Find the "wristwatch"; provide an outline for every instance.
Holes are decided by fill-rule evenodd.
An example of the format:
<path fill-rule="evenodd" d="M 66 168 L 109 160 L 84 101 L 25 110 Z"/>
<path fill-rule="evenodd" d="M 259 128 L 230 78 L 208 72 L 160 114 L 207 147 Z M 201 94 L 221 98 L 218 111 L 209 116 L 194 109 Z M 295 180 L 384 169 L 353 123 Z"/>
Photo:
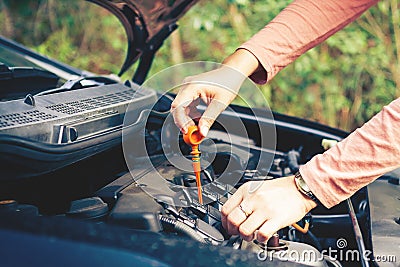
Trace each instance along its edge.
<path fill-rule="evenodd" d="M 321 203 L 318 199 L 312 192 L 309 188 L 305 181 L 301 175 L 299 171 L 298 170 L 295 174 L 295 183 L 297 188 L 301 193 L 305 195 L 311 199 L 318 205 L 322 204 Z"/>

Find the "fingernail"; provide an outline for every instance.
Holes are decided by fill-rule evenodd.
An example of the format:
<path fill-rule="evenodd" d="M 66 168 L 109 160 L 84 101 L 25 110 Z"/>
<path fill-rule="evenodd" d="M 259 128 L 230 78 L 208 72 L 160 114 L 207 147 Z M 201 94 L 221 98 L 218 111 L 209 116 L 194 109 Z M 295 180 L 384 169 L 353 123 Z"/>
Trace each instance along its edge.
<path fill-rule="evenodd" d="M 183 134 L 187 134 L 188 128 L 187 127 L 183 127 L 181 130 L 181 131 Z"/>
<path fill-rule="evenodd" d="M 204 126 L 203 125 L 200 129 L 201 134 L 205 137 L 207 136 L 209 129 L 208 127 Z"/>

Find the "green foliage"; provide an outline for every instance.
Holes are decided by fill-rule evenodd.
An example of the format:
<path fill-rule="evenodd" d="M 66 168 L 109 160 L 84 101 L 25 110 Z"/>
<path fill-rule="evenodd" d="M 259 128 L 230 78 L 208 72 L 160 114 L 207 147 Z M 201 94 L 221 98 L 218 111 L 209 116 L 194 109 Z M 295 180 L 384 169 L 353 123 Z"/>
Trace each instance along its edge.
<path fill-rule="evenodd" d="M 398 88 L 400 84 L 400 45 L 399 12 L 397 0 L 382 0 L 359 19 L 339 32 L 322 44 L 303 55 L 294 63 L 282 71 L 268 84 L 260 88 L 274 111 L 301 117 L 349 130 L 361 125 L 393 99 L 400 96 Z M 42 53 L 77 67 L 90 70 L 97 73 L 118 73 L 126 52 L 126 37 L 121 25 L 113 16 L 94 5 L 81 0 L 69 1 L 42 0 L 30 1 L 12 1 L 0 0 L 0 18 L 2 22 L 1 33 L 27 45 Z M 200 1 L 179 22 L 180 26 L 173 42 L 170 37 L 158 52 L 149 75 L 154 74 L 176 63 L 203 60 L 220 62 L 277 15 L 291 1 L 261 0 L 216 0 L 214 1 Z M 243 91 L 243 94 L 251 101 L 250 105 L 262 107 L 267 105 L 260 99 L 252 99 L 252 92 Z M 129 79 L 133 74 L 136 65 L 122 78 Z M 173 54 L 181 55 L 174 59 Z M 237 103 L 244 103 L 238 98 Z"/>
<path fill-rule="evenodd" d="M 86 69 L 99 74 L 118 73 L 124 59 L 127 44 L 124 30 L 117 19 L 99 6 L 80 0 L 67 1 L 45 0 L 0 1 L 1 10 L 0 19 L 6 27 L 1 28 L 1 34 L 22 43 L 43 54 L 69 64 L 76 67 Z"/>

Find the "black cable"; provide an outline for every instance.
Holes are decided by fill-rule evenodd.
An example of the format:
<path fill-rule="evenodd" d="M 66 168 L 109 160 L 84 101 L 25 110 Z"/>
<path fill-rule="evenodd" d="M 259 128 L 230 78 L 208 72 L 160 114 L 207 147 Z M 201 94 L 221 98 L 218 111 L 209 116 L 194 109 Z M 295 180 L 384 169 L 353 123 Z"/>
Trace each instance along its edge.
<path fill-rule="evenodd" d="M 195 240 L 201 243 L 207 243 L 205 239 L 197 233 L 198 232 L 187 225 L 173 218 L 171 218 L 167 216 L 161 216 L 160 220 L 163 226 L 163 227 L 167 228 L 167 229 L 171 227 L 178 232 L 185 234 Z"/>
<path fill-rule="evenodd" d="M 309 240 L 317 250 L 321 252 L 322 251 L 322 247 L 319 241 L 315 235 L 309 230 L 308 230 L 306 234 L 306 236 L 307 236 Z"/>

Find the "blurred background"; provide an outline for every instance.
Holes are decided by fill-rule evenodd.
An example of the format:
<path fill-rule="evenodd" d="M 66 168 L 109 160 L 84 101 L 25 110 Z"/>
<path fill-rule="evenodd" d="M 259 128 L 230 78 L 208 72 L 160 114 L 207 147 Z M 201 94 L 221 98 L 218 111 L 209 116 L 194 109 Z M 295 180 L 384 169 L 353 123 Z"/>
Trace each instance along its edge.
<path fill-rule="evenodd" d="M 260 87 L 273 111 L 304 118 L 348 130 L 352 130 L 361 125 L 375 114 L 384 106 L 400 95 L 400 6 L 397 0 L 382 0 L 356 21 L 319 46 L 311 50 L 281 72 L 268 84 Z M 117 19 L 100 7 L 82 0 L 59 1 L 53 0 L 0 0 L 0 34 L 47 56 L 77 67 L 101 74 L 118 73 L 126 54 L 126 39 L 124 29 Z M 179 28 L 168 39 L 156 55 L 149 77 L 161 70 L 178 63 L 202 60 L 220 62 L 265 25 L 291 1 L 285 0 L 216 0 L 212 1 L 200 1 L 178 22 Z M 251 106 L 262 107 L 266 104 L 259 99 L 251 99 Z M 121 78 L 124 80 L 132 78 L 136 65 Z"/>

